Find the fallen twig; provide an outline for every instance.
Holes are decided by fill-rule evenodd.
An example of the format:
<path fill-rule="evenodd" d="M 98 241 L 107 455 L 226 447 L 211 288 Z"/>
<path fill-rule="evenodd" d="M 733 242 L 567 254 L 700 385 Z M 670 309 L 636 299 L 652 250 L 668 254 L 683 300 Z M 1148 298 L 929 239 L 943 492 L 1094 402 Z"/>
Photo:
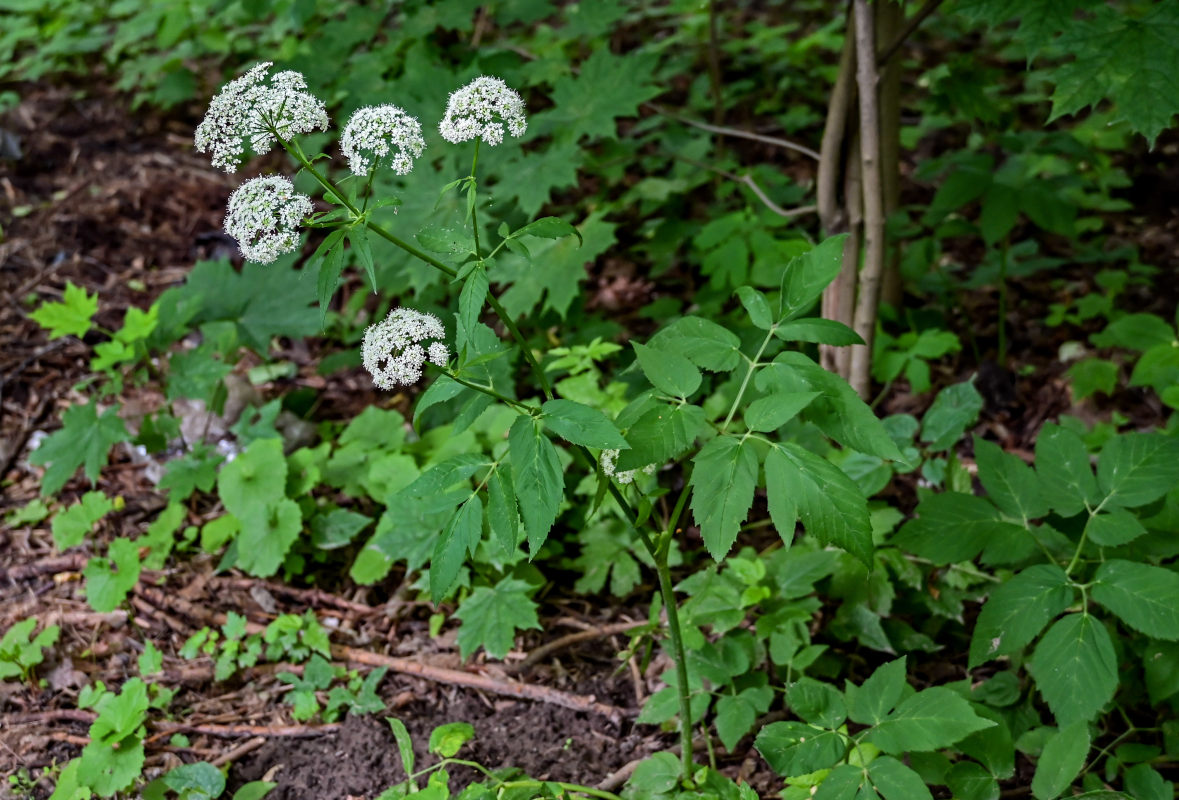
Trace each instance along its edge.
<path fill-rule="evenodd" d="M 627 632 L 650 624 L 644 621 L 630 622 L 614 623 L 566 635 L 536 648 L 529 653 L 524 659 L 511 667 L 514 672 L 533 665 L 541 661 L 552 653 L 582 642 Z"/>
<path fill-rule="evenodd" d="M 0 583 L 21 581 L 46 574 L 53 574 L 67 572 L 78 572 L 85 568 L 89 557 L 82 553 L 74 553 L 44 559 L 30 564 L 16 566 L 0 572 Z"/>
<path fill-rule="evenodd" d="M 218 767 L 237 760 L 251 752 L 259 748 L 267 742 L 267 738 L 262 736 L 258 736 L 242 743 L 220 755 L 210 762 L 213 766 Z"/>

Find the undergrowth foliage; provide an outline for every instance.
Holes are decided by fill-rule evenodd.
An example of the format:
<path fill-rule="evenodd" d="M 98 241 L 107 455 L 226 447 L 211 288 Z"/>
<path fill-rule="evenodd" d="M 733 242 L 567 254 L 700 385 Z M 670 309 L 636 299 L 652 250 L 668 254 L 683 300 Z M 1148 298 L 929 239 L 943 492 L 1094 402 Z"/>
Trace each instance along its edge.
<path fill-rule="evenodd" d="M 573 591 L 629 598 L 654 583 L 647 622 L 634 628 L 621 659 L 649 666 L 658 647 L 670 665 L 637 720 L 678 732 L 679 752 L 658 752 L 635 769 L 623 797 L 754 799 L 751 787 L 720 772 L 712 737 L 730 754 L 750 739 L 789 800 L 995 798 L 1021 779 L 1034 797 L 1170 798 L 1166 769 L 1179 757 L 1178 416 L 1162 431 L 1119 430 L 1119 424 L 1045 423 L 1026 459 L 970 432 L 985 407 L 979 378 L 946 382 L 945 362 L 980 345 L 944 315 L 886 312 L 872 341 L 874 379 L 935 395 L 924 413 L 879 416 L 844 379 L 820 366 L 817 349 L 864 346 L 851 327 L 816 316 L 821 294 L 841 273 L 847 237 L 801 235 L 757 180 L 781 202 L 802 201 L 806 191 L 768 168 L 742 176 L 751 193 L 697 226 L 682 201 L 709 182 L 705 148 L 644 118 L 623 143 L 617 123 L 657 96 L 671 69 L 648 49 L 620 56 L 601 46 L 569 72 L 559 51 L 481 59 L 482 76 L 419 68 L 372 80 L 264 36 L 259 51 L 298 50 L 291 70 L 260 62 L 219 90 L 193 140 L 216 168 L 235 173 L 253 156 L 283 150 L 290 172 L 246 179 L 227 199 L 225 227 L 248 263 L 202 262 L 147 310 L 131 308 L 115 331 L 94 325 L 100 298 L 74 285 L 30 315 L 51 335 L 94 339 L 93 386 L 31 454 L 45 499 L 60 493 L 79 469 L 93 485 L 117 443 L 164 463 L 158 485 L 169 503 L 136 539 L 119 533 L 84 566 L 86 602 L 99 613 L 122 607 L 144 572 L 199 551 L 251 576 L 314 580 L 344 572 L 359 585 L 385 585 L 396 571 L 437 609 L 430 630 L 456 624 L 460 656 L 506 657 L 521 631 L 537 628 L 550 569 L 574 573 Z M 1086 341 L 1060 348 L 1075 398 L 1149 388 L 1164 409 L 1179 409 L 1178 319 L 1122 311 L 1117 301 L 1153 270 L 1094 237 L 1125 179 L 1109 157 L 1136 130 L 1154 142 L 1179 106 L 1164 81 L 1145 90 L 1128 72 L 1175 64 L 1174 8 L 1161 3 L 1140 14 L 1075 13 L 1078 3 L 962 2 L 965 17 L 998 24 L 1022 9 L 1015 41 L 1029 57 L 1072 47 L 1051 96 L 1053 118 L 1112 100 L 1071 134 L 995 130 L 1020 109 L 963 88 L 971 64 L 953 61 L 931 79 L 933 102 L 966 107 L 983 125 L 964 147 L 924 162 L 914 179 L 941 182 L 928 205 L 897 212 L 901 275 L 948 306 L 962 286 L 998 283 L 997 361 L 1007 359 L 1008 280 L 1052 267 L 1028 231 L 1070 238 L 1104 292 L 1053 306 L 1046 325 L 1088 325 Z M 87 687 L 78 704 L 96 713 L 85 749 L 56 773 L 55 800 L 118 796 L 213 798 L 225 793 L 225 774 L 208 763 L 186 764 L 148 783 L 142 778 L 147 728 L 170 711 L 158 651 L 148 643 L 135 676 L 117 688 Z M 313 614 L 280 616 L 264 629 L 231 612 L 224 624 L 193 634 L 179 655 L 211 661 L 217 681 L 267 662 L 301 665 L 280 675 L 295 721 L 383 712 L 380 669 L 364 675 L 333 663 L 329 635 Z M 325 377 L 363 365 L 378 400 L 342 426 L 322 425 L 310 442 L 290 435 L 291 418 L 309 416 L 315 398 L 293 394 L 249 408 L 215 437 L 192 436 L 172 403 L 195 400 L 219 420 L 241 375 L 260 386 L 294 375 L 295 364 L 269 359 L 273 339 L 321 336 L 345 346 L 320 366 Z M 584 267 L 616 243 L 621 208 L 641 221 L 635 249 L 660 267 L 686 257 L 701 280 L 692 297 L 652 302 L 653 333 L 615 342 L 623 328 L 586 310 Z M 451 766 L 480 773 L 459 797 L 618 797 L 613 791 L 534 778 L 456 757 L 475 732 L 465 721 L 439 726 L 428 739 L 435 762 L 419 770 L 405 724 L 388 718 L 407 779 L 380 797 L 449 798 Z M 51 517 L 58 550 L 93 544 L 119 521 L 124 501 L 92 489 Z M 26 618 L 0 638 L 0 679 L 34 684 L 61 631 Z M 435 11 L 414 5 L 402 52 L 364 51 L 402 64 L 436 64 L 428 33 L 466 29 L 446 2 Z M 591 168 L 621 189 L 600 205 L 537 216 Z M 577 43 L 597 41 L 628 14 L 626 3 L 580 4 L 566 34 Z M 168 402 L 129 430 L 112 401 L 128 386 L 156 381 Z M 188 97 L 180 57 L 144 93 L 160 101 Z M 838 43 L 830 25 L 782 57 L 805 65 L 812 46 L 830 58 Z M 279 4 L 306 26 L 307 42 L 344 36 L 298 4 Z M 918 486 L 911 517 L 878 495 L 897 480 Z M 667 160 L 667 177 L 628 178 L 620 162 Z M 192 526 L 188 506 L 202 494 L 217 498 L 222 514 Z M 919 665 L 936 654 L 957 666 L 956 679 L 931 681 Z M 52 513 L 42 500 L 5 520 L 13 526 L 39 522 Z M 375 26 L 380 13 L 361 4 L 342 12 L 351 27 Z M 979 264 L 950 264 L 957 239 L 979 243 Z M 160 37 L 201 24 L 185 13 L 163 15 Z M 0 41 L 32 71 L 39 55 L 19 50 L 5 32 Z M 232 4 L 231 20 L 256 20 L 254 4 Z M 697 730 L 708 734 L 708 766 L 692 745 Z M 258 781 L 233 796 L 251 800 L 273 787 Z M 122 65 L 132 75 L 153 63 L 144 52 Z M 330 107 L 344 122 L 335 155 Z M 689 94 L 707 106 L 703 75 Z"/>

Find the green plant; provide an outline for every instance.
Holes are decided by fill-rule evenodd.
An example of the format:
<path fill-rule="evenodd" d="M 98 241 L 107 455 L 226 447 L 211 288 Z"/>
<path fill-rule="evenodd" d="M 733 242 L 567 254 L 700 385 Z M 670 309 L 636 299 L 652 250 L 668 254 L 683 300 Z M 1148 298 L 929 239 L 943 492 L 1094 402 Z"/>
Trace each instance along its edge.
<path fill-rule="evenodd" d="M 45 626 L 41 632 L 34 637 L 33 632 L 37 625 L 37 618 L 30 617 L 11 626 L 0 640 L 0 681 L 19 676 L 25 683 L 31 680 L 33 669 L 44 660 L 43 649 L 52 647 L 57 641 L 60 635 L 60 628 L 55 625 Z"/>

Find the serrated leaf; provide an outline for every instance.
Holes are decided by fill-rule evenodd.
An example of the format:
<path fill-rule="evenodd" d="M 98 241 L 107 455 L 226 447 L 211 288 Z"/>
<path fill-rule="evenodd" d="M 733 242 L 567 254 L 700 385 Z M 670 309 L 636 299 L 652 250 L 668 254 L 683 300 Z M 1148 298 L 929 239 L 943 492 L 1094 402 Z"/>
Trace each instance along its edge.
<path fill-rule="evenodd" d="M 588 447 L 607 449 L 629 449 L 630 445 L 617 428 L 601 411 L 571 400 L 555 399 L 543 403 L 541 420 L 546 427 L 569 442 Z"/>
<path fill-rule="evenodd" d="M 1076 433 L 1052 423 L 1046 423 L 1038 434 L 1035 446 L 1036 470 L 1044 500 L 1059 514 L 1066 517 L 1080 513 L 1087 503 L 1095 505 L 1100 501 L 1096 480 L 1091 467 L 1088 451 L 1080 437 Z"/>
<path fill-rule="evenodd" d="M 466 722 L 452 722 L 435 727 L 431 732 L 428 744 L 428 752 L 446 758 L 455 757 L 461 746 L 475 737 L 475 731 L 473 726 Z"/>
<path fill-rule="evenodd" d="M 1132 508 L 1147 504 L 1161 497 L 1179 484 L 1179 440 L 1159 433 L 1127 433 L 1111 439 L 1101 451 L 1097 473 L 1098 483 L 1108 500 L 1121 507 Z"/>
<path fill-rule="evenodd" d="M 1086 613 L 1072 613 L 1054 623 L 1037 646 L 1029 668 L 1040 692 L 1061 726 L 1080 720 L 1091 721 L 1113 696 L 1118 684 L 1117 659 L 1109 633 L 1098 619 Z"/>
<path fill-rule="evenodd" d="M 1089 540 L 1098 545 L 1106 547 L 1113 547 L 1126 544 L 1147 533 L 1146 529 L 1134 514 L 1125 510 L 1115 508 L 1109 511 L 1103 511 L 1090 517 L 1085 525 L 1085 534 Z"/>
<path fill-rule="evenodd" d="M 83 572 L 86 582 L 86 596 L 91 608 L 100 613 L 108 613 L 118 607 L 138 581 L 141 568 L 137 545 L 129 539 L 119 538 L 112 542 L 108 551 L 108 558 L 95 558 L 90 560 Z"/>
<path fill-rule="evenodd" d="M 162 778 L 163 783 L 170 789 L 188 800 L 195 800 L 219 798 L 225 789 L 225 777 L 218 768 L 207 762 L 196 762 L 189 764 L 183 764 L 172 769 Z"/>
<path fill-rule="evenodd" d="M 754 742 L 755 747 L 775 772 L 785 778 L 813 773 L 818 770 L 830 768 L 843 759 L 847 751 L 846 741 L 838 732 L 822 730 L 800 722 L 787 721 L 770 723 L 761 729 Z"/>
<path fill-rule="evenodd" d="M 509 464 L 500 464 L 488 479 L 487 488 L 488 499 L 487 512 L 487 520 L 492 542 L 497 545 L 499 553 L 505 560 L 510 558 L 515 551 L 518 541 L 520 521 L 515 492 L 511 477 L 511 468 Z"/>
<path fill-rule="evenodd" d="M 899 706 L 869 732 L 865 738 L 889 754 L 903 754 L 936 750 L 949 746 L 975 732 L 992 727 L 995 723 L 976 715 L 968 702 L 951 690 L 941 687 L 934 687 L 918 693 L 901 702 Z"/>
<path fill-rule="evenodd" d="M 814 535 L 823 543 L 839 546 L 867 565 L 871 563 L 872 537 L 866 499 L 848 476 L 828 461 L 793 443 L 785 442 L 774 445 L 766 455 L 767 479 L 771 471 L 785 492 L 791 495 L 808 533 Z"/>
<path fill-rule="evenodd" d="M 719 739 L 726 749 L 732 752 L 742 737 L 752 729 L 756 721 L 757 711 L 748 699 L 739 695 L 724 695 L 716 701 L 714 725 Z"/>
<path fill-rule="evenodd" d="M 1093 600 L 1110 610 L 1131 628 L 1154 638 L 1179 642 L 1179 573 L 1161 567 L 1118 559 L 1110 559 L 1097 569 L 1091 591 Z"/>
<path fill-rule="evenodd" d="M 80 545 L 96 523 L 114 508 L 114 502 L 98 490 L 85 493 L 79 502 L 56 514 L 52 522 L 51 528 L 55 545 L 62 551 Z"/>
<path fill-rule="evenodd" d="M 709 553 L 719 562 L 728 553 L 736 539 L 741 525 L 749 514 L 758 477 L 758 457 L 751 442 L 728 436 L 718 436 L 706 444 L 693 459 L 691 508 Z"/>
<path fill-rule="evenodd" d="M 1054 564 L 1040 564 L 1025 569 L 993 591 L 980 613 L 973 632 L 970 648 L 969 667 L 973 668 L 993 658 L 1018 652 L 1028 645 L 1049 623 L 1072 603 L 1075 594 L 1064 571 Z"/>
<path fill-rule="evenodd" d="M 731 371 L 741 363 L 741 340 L 728 329 L 702 317 L 689 316 L 678 319 L 658 331 L 648 342 L 650 347 L 663 351 L 669 351 L 683 356 L 702 369 L 715 372 Z"/>
<path fill-rule="evenodd" d="M 750 286 L 745 285 L 737 288 L 736 293 L 749 316 L 754 326 L 762 330 L 770 330 L 775 321 L 768 300 L 762 292 Z"/>
<path fill-rule="evenodd" d="M 250 574 L 260 577 L 268 577 L 277 572 L 288 552 L 302 530 L 302 514 L 298 503 L 289 498 L 283 497 L 275 501 L 252 506 L 245 517 L 239 518 L 243 524 L 236 540 L 237 548 L 236 566 Z"/>
<path fill-rule="evenodd" d="M 922 420 L 921 441 L 928 443 L 931 450 L 946 450 L 953 446 L 976 420 L 983 407 L 983 399 L 974 386 L 972 380 L 944 388 L 937 396 Z"/>
<path fill-rule="evenodd" d="M 459 312 L 457 316 L 456 337 L 456 350 L 462 353 L 474 335 L 475 328 L 480 322 L 480 318 L 488 293 L 489 283 L 485 268 L 477 265 L 464 280 L 459 299 Z"/>
<path fill-rule="evenodd" d="M 792 712 L 805 722 L 822 728 L 835 729 L 842 725 L 847 716 L 847 710 L 842 693 L 830 685 L 807 677 L 802 677 L 793 683 L 788 689 L 786 698 L 788 705 Z"/>
<path fill-rule="evenodd" d="M 43 496 L 55 495 L 74 474 L 79 466 L 84 467 L 84 474 L 92 483 L 97 480 L 101 469 L 106 465 L 110 449 L 114 444 L 130 440 L 130 436 L 115 407 L 108 408 L 100 417 L 97 412 L 97 401 L 92 399 L 87 405 L 72 405 L 63 414 L 61 429 L 47 437 L 29 457 L 30 464 L 42 466 L 48 465 L 42 480 L 41 492 Z"/>
<path fill-rule="evenodd" d="M 875 789 L 887 800 L 933 800 L 932 795 L 921 776 L 912 769 L 896 759 L 889 756 L 882 756 L 873 760 L 868 766 L 868 775 Z"/>
<path fill-rule="evenodd" d="M 1065 373 L 1072 383 L 1073 397 L 1078 402 L 1098 392 L 1108 395 L 1112 394 L 1116 386 L 1119 368 L 1116 363 L 1104 359 L 1092 358 L 1087 358 L 1073 364 Z"/>
<path fill-rule="evenodd" d="M 780 325 L 773 331 L 776 337 L 789 342 L 804 342 L 843 346 L 864 344 L 862 337 L 849 327 L 837 321 L 817 318 L 791 321 Z"/>
<path fill-rule="evenodd" d="M 436 606 L 450 592 L 469 553 L 473 553 L 482 536 L 483 506 L 478 494 L 471 494 L 454 515 L 436 541 L 431 559 L 429 576 L 431 599 Z"/>
<path fill-rule="evenodd" d="M 538 219 L 527 224 L 513 233 L 512 238 L 528 235 L 548 239 L 558 239 L 568 236 L 574 236 L 578 239 L 579 247 L 582 242 L 581 233 L 570 223 L 560 218 L 551 216 Z"/>
<path fill-rule="evenodd" d="M 55 339 L 69 334 L 81 338 L 90 330 L 92 317 L 98 310 L 98 294 L 90 295 L 85 290 L 67 281 L 62 302 L 46 302 L 28 316 L 49 331 L 49 339 Z"/>
<path fill-rule="evenodd" d="M 368 277 L 371 288 L 374 293 L 378 291 L 375 273 L 375 267 L 368 234 L 367 228 L 362 225 L 358 225 L 349 229 L 347 235 L 352 251 L 365 271 Z"/>
<path fill-rule="evenodd" d="M 883 721 L 900 700 L 906 684 L 906 659 L 902 656 L 877 668 L 854 693 L 849 690 L 848 701 L 848 715 L 853 721 L 866 725 L 874 725 Z"/>
<path fill-rule="evenodd" d="M 583 62 L 578 75 L 567 75 L 556 80 L 551 96 L 555 109 L 552 113 L 562 124 L 571 126 L 575 140 L 587 135 L 590 139 L 615 138 L 616 118 L 636 115 L 639 104 L 659 94 L 661 90 L 653 81 L 654 60 L 633 52 L 626 57 L 614 55 L 607 47 L 596 50 Z"/>
<path fill-rule="evenodd" d="M 768 432 L 776 430 L 794 417 L 821 394 L 817 392 L 774 392 L 749 404 L 744 413 L 745 422 L 751 431 Z"/>
<path fill-rule="evenodd" d="M 1084 720 L 1078 720 L 1058 731 L 1048 739 L 1036 764 L 1036 770 L 1031 783 L 1032 795 L 1039 800 L 1053 800 L 1061 795 L 1072 783 L 1084 765 L 1090 746 L 1088 723 Z"/>
<path fill-rule="evenodd" d="M 688 358 L 673 352 L 655 349 L 637 342 L 632 342 L 640 367 L 647 378 L 656 389 L 669 395 L 686 398 L 699 388 L 702 378 L 700 371 Z"/>
<path fill-rule="evenodd" d="M 939 565 L 956 563 L 972 559 L 995 538 L 1004 535 L 1030 535 L 1022 527 L 1003 521 L 995 507 L 982 497 L 954 492 L 926 495 L 916 510 L 917 517 L 905 524 L 893 538 L 895 544 Z"/>
<path fill-rule="evenodd" d="M 1038 476 L 1030 467 L 1016 456 L 1004 452 L 995 444 L 976 436 L 974 440 L 975 457 L 979 470 L 979 478 L 999 509 L 1011 516 L 1021 518 L 1025 524 L 1030 520 L 1044 516 L 1048 513 L 1048 505 L 1039 484 Z"/>
<path fill-rule="evenodd" d="M 509 432 L 509 449 L 517 497 L 531 556 L 535 556 L 545 541 L 556 518 L 564 490 L 564 476 L 555 447 L 541 432 L 530 416 L 520 415 L 513 423 Z"/>
<path fill-rule="evenodd" d="M 484 586 L 476 588 L 467 599 L 462 602 L 455 614 L 463 623 L 458 633 L 457 639 L 462 657 L 466 659 L 481 645 L 492 658 L 502 659 L 512 648 L 516 631 L 541 628 L 536 612 L 537 606 L 528 593 L 528 584 L 518 579 L 504 578 L 493 588 Z"/>
<path fill-rule="evenodd" d="M 842 267 L 843 253 L 847 234 L 840 234 L 826 239 L 807 252 L 795 257 L 787 265 L 782 277 L 780 306 L 778 317 L 779 321 L 789 321 L 811 307 L 829 283 L 835 279 Z"/>
<path fill-rule="evenodd" d="M 228 511 L 240 519 L 246 519 L 269 503 L 284 497 L 287 474 L 287 465 L 281 439 L 266 438 L 255 440 L 232 461 L 225 464 L 218 475 L 217 483 L 219 496 Z"/>
<path fill-rule="evenodd" d="M 1000 787 L 994 776 L 982 765 L 968 761 L 959 761 L 946 773 L 945 780 L 956 800 L 997 800 L 1000 796 Z"/>
<path fill-rule="evenodd" d="M 639 469 L 649 464 L 662 464 L 675 458 L 689 448 L 707 425 L 703 410 L 698 406 L 688 404 L 668 405 L 660 403 L 647 411 L 628 428 L 625 436 L 632 449 L 622 450 L 616 462 L 616 470 Z"/>
<path fill-rule="evenodd" d="M 320 323 L 321 327 L 325 326 L 327 310 L 338 285 L 343 266 L 343 247 L 338 245 L 338 238 L 336 245 L 329 249 L 319 263 L 319 268 L 317 278 L 317 294 L 320 311 Z M 342 232 L 338 231 L 332 234 L 342 239 Z"/>
<path fill-rule="evenodd" d="M 630 783 L 635 789 L 653 795 L 665 794 L 675 788 L 679 781 L 682 770 L 679 760 L 674 754 L 666 752 L 659 752 L 642 761 L 635 770 Z"/>

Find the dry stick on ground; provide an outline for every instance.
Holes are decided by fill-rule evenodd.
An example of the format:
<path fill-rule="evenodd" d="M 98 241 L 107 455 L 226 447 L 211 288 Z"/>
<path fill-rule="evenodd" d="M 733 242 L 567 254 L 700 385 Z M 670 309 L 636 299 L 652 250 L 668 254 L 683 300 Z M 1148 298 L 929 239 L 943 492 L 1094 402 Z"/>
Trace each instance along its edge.
<path fill-rule="evenodd" d="M 253 578 L 219 577 L 213 579 L 212 583 L 218 586 L 227 586 L 247 590 L 258 586 L 273 594 L 278 594 L 301 601 L 310 606 L 319 607 L 327 606 L 361 615 L 373 615 L 382 609 L 347 600 L 320 589 L 304 589 L 277 584 Z"/>
<path fill-rule="evenodd" d="M 147 721 L 147 727 L 160 734 L 187 733 L 200 734 L 222 738 L 237 738 L 245 736 L 296 738 L 306 738 L 337 731 L 340 726 L 339 722 L 314 726 L 295 726 L 227 725 L 162 721 Z M 11 725 L 64 721 L 92 724 L 97 717 L 97 713 L 78 709 L 60 709 L 51 711 L 0 716 L 0 728 L 6 728 Z"/>
<path fill-rule="evenodd" d="M 80 552 L 67 555 L 48 558 L 29 564 L 16 566 L 0 572 L 0 584 L 25 580 L 47 574 L 53 574 L 67 572 L 76 572 L 84 569 L 88 561 L 88 557 Z"/>
<path fill-rule="evenodd" d="M 483 675 L 447 668 L 435 667 L 411 660 L 384 655 L 337 645 L 332 648 L 334 657 L 353 665 L 385 667 L 395 672 L 412 675 L 441 683 L 486 691 L 504 696 L 543 702 L 579 711 L 602 715 L 616 722 L 633 713 L 629 710 L 597 701 L 592 697 L 577 695 L 540 685 L 503 681 Z"/>
<path fill-rule="evenodd" d="M 864 230 L 865 250 L 864 265 L 859 277 L 853 328 L 866 344 L 852 346 L 849 383 L 861 398 L 866 398 L 870 389 L 870 361 L 885 254 L 885 228 L 883 188 L 881 178 L 881 151 L 878 94 L 878 72 L 876 67 L 874 10 L 867 0 L 854 0 L 857 78 L 860 116 L 860 142 L 864 208 Z"/>
<path fill-rule="evenodd" d="M 510 668 L 514 671 L 520 671 L 541 661 L 552 653 L 581 642 L 607 637 L 650 625 L 645 621 L 614 623 L 564 636 L 538 647 L 530 652 L 522 661 Z"/>
<path fill-rule="evenodd" d="M 215 758 L 210 762 L 214 767 L 219 767 L 237 760 L 259 748 L 268 741 L 266 737 L 258 736 L 243 743 L 229 750 Z"/>

